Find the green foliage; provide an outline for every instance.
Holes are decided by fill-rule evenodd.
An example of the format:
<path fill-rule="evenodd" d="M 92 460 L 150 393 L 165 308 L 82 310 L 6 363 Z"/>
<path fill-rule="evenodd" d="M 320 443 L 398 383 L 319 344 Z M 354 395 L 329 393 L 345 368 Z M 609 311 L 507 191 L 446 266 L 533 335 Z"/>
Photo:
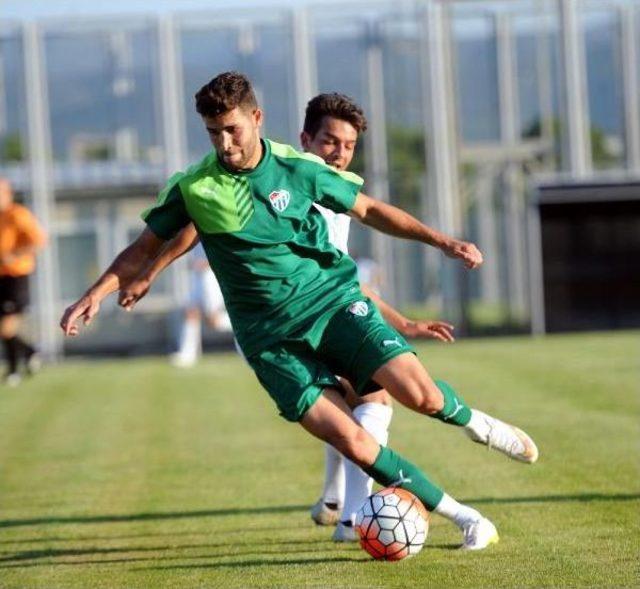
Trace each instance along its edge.
<path fill-rule="evenodd" d="M 112 150 L 110 146 L 106 143 L 96 143 L 98 144 L 91 145 L 86 148 L 85 156 L 87 161 L 106 161 L 112 159 Z"/>
<path fill-rule="evenodd" d="M 590 130 L 591 153 L 593 164 L 595 168 L 606 168 L 618 161 L 617 157 L 611 150 L 607 144 L 607 139 L 603 130 L 593 125 Z M 551 122 L 551 126 L 554 146 L 554 158 L 556 166 L 558 169 L 561 161 L 561 155 L 562 135 L 564 131 L 562 122 L 555 117 Z M 539 119 L 531 123 L 528 128 L 523 131 L 522 138 L 540 138 L 542 131 L 542 124 Z"/>
<path fill-rule="evenodd" d="M 419 213 L 422 186 L 425 180 L 425 140 L 424 135 L 420 129 L 393 127 L 389 128 L 389 160 L 391 184 L 391 193 L 396 205 L 415 214 Z"/>
<path fill-rule="evenodd" d="M 459 429 L 396 408 L 389 445 L 426 470 L 448 492 L 478 508 L 495 522 L 502 536 L 499 545 L 473 555 L 455 550 L 461 535 L 450 523 L 434 516 L 426 548 L 413 559 L 396 564 L 373 562 L 357 545 L 335 545 L 330 540 L 332 530 L 312 525 L 308 511 L 321 489 L 323 446 L 297 426 L 284 422 L 247 367 L 234 353 L 209 356 L 193 370 L 173 369 L 163 358 L 71 363 L 51 367 L 16 390 L 0 388 L 0 586 L 7 588 L 217 587 L 234 588 L 261 587 L 454 587 L 637 587 L 639 480 L 637 455 L 640 400 L 633 392 L 638 384 L 637 332 L 550 337 L 471 340 L 449 345 L 430 343 L 419 346 L 419 356 L 433 372 L 459 389 L 469 403 L 520 425 L 536 439 L 541 451 L 540 461 L 533 467 L 515 463 L 468 440 Z"/>
<path fill-rule="evenodd" d="M 16 162 L 23 161 L 26 156 L 25 150 L 22 139 L 19 133 L 12 133 L 5 136 L 0 143 L 0 161 L 9 162 Z"/>
<path fill-rule="evenodd" d="M 389 127 L 388 132 L 388 143 L 390 188 L 392 203 L 414 214 L 420 211 L 421 186 L 424 181 L 425 169 L 425 142 L 424 135 L 421 130 L 417 129 L 398 127 Z M 357 174 L 364 175 L 367 154 L 365 137 L 361 137 L 350 169 Z"/>
<path fill-rule="evenodd" d="M 607 168 L 614 164 L 618 159 L 614 153 L 610 149 L 607 144 L 607 139 L 604 131 L 593 126 L 590 131 L 591 148 L 594 165 L 598 168 Z"/>

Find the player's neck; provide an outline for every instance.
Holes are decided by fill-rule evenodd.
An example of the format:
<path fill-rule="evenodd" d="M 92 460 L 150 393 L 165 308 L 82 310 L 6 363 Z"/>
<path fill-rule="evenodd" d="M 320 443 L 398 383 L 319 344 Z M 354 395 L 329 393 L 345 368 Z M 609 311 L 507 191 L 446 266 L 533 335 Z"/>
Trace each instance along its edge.
<path fill-rule="evenodd" d="M 225 165 L 221 162 L 224 168 L 228 171 L 232 173 L 243 173 L 250 172 L 256 168 L 261 162 L 266 152 L 265 148 L 263 144 L 262 139 L 258 138 L 258 143 L 254 152 L 249 160 L 242 167 L 236 168 L 231 168 Z"/>
<path fill-rule="evenodd" d="M 257 167 L 262 160 L 264 153 L 264 147 L 261 139 L 258 139 L 257 147 L 252 157 L 249 161 L 244 171 L 248 171 L 252 170 Z"/>

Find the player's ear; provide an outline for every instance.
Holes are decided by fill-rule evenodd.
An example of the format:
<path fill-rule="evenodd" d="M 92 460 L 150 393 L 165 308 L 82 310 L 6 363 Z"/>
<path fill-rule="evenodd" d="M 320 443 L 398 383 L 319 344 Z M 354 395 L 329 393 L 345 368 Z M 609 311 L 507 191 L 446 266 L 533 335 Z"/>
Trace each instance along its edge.
<path fill-rule="evenodd" d="M 252 115 L 255 126 L 259 128 L 263 125 L 264 115 L 262 109 L 258 108 L 257 108 L 253 111 Z"/>
<path fill-rule="evenodd" d="M 304 150 L 309 150 L 311 142 L 311 136 L 306 131 L 302 131 L 300 135 L 300 142 Z"/>

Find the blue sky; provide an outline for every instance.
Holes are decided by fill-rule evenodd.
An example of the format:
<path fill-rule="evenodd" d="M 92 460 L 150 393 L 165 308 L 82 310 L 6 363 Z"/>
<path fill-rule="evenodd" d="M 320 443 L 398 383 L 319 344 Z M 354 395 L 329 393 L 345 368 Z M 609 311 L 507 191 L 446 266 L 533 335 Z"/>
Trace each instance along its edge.
<path fill-rule="evenodd" d="M 308 4 L 314 0 L 151 0 L 111 0 L 107 3 L 99 3 L 82 0 L 1 0 L 2 8 L 2 17 L 12 19 L 26 19 L 46 17 L 77 16 L 135 13 L 164 12 L 172 12 L 193 10 L 235 8 L 251 6 L 292 5 Z M 322 0 L 322 4 L 339 2 L 341 0 Z"/>

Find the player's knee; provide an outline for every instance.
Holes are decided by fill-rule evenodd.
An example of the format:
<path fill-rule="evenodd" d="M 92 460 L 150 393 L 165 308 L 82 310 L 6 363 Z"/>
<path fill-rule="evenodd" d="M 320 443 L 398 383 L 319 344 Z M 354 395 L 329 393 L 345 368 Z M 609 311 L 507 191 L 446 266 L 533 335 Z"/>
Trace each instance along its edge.
<path fill-rule="evenodd" d="M 444 404 L 442 395 L 439 391 L 436 393 L 429 391 L 424 398 L 422 405 L 422 412 L 429 415 L 432 415 L 442 411 Z"/>
<path fill-rule="evenodd" d="M 392 407 L 392 397 L 389 392 L 383 389 L 377 391 L 364 395 L 360 398 L 362 403 L 378 403 L 382 405 Z"/>
<path fill-rule="evenodd" d="M 359 427 L 353 429 L 349 434 L 342 435 L 333 440 L 333 446 L 347 458 L 360 466 L 370 463 L 370 450 L 368 447 L 371 437 L 363 428 Z"/>
<path fill-rule="evenodd" d="M 443 395 L 436 385 L 429 379 L 415 379 L 407 383 L 404 397 L 415 411 L 424 414 L 431 415 L 437 413 L 442 410 L 444 403 Z"/>

